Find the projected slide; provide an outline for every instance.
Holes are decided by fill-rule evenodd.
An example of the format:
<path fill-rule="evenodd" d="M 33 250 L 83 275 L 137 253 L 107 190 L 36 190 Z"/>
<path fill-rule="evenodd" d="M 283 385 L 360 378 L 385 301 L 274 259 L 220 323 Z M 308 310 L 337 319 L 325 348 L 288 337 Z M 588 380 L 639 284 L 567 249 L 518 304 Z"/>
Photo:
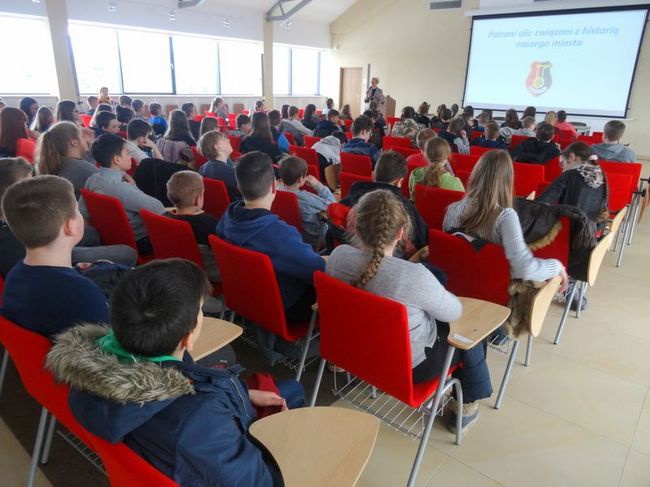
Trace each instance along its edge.
<path fill-rule="evenodd" d="M 532 104 L 542 111 L 563 109 L 573 114 L 619 117 L 625 116 L 634 70 L 646 19 L 647 9 L 608 11 L 493 18 L 474 17 L 471 44 L 463 104 L 481 108 L 506 109 L 513 107 L 520 110 Z"/>

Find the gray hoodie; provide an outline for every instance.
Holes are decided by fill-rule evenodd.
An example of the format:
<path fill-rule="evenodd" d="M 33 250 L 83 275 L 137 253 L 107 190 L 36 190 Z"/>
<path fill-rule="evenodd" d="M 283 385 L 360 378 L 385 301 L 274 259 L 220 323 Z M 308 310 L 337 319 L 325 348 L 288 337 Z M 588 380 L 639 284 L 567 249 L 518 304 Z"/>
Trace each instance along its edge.
<path fill-rule="evenodd" d="M 602 143 L 593 145 L 592 148 L 594 152 L 599 158 L 607 161 L 630 162 L 636 162 L 636 154 L 624 144 L 616 144 Z"/>

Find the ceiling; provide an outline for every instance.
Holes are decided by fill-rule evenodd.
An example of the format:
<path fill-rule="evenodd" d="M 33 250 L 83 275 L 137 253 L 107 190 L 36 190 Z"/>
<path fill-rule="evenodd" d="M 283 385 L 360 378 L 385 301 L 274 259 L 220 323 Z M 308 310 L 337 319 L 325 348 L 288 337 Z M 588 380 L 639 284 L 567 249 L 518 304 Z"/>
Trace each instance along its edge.
<path fill-rule="evenodd" d="M 322 21 L 329 23 L 333 21 L 354 4 L 356 0 L 312 0 L 309 4 L 303 7 L 292 19 L 304 19 Z M 213 11 L 219 9 L 219 7 L 237 7 L 260 11 L 262 13 L 266 13 L 276 2 L 276 0 L 206 0 L 204 4 L 198 8 L 204 8 Z M 299 2 L 297 0 L 284 7 L 286 11 Z"/>

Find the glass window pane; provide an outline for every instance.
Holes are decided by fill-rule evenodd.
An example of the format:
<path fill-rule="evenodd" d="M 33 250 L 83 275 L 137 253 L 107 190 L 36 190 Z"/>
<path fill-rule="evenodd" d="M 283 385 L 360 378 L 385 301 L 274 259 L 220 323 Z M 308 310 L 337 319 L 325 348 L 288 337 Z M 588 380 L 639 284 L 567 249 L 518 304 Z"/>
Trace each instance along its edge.
<path fill-rule="evenodd" d="M 255 43 L 220 41 L 219 44 L 220 66 L 221 88 L 221 94 L 228 95 L 253 95 L 260 96 L 262 93 L 262 61 L 261 56 L 262 52 L 262 48 L 260 44 Z"/>
<path fill-rule="evenodd" d="M 318 50 L 292 48 L 292 95 L 316 95 L 318 91 Z"/>
<path fill-rule="evenodd" d="M 57 82 L 49 28 L 45 20 L 26 19 L 15 17 L 0 17 L 0 59 L 2 59 L 3 72 L 0 76 L 0 93 L 9 94 L 51 94 L 57 91 Z"/>
<path fill-rule="evenodd" d="M 173 36 L 174 66 L 176 85 L 176 93 L 181 94 L 213 94 L 218 92 L 218 83 L 217 79 L 218 71 L 217 61 L 218 57 L 218 41 L 210 39 L 184 36 Z"/>
<path fill-rule="evenodd" d="M 124 93 L 145 93 L 168 94 L 173 93 L 172 84 L 169 39 L 168 35 L 148 32 L 126 31 L 118 31 L 124 89 Z"/>
<path fill-rule="evenodd" d="M 289 61 L 290 47 L 274 46 L 273 51 L 273 88 L 274 94 L 281 95 L 290 95 L 289 86 Z"/>
<path fill-rule="evenodd" d="M 121 92 L 117 35 L 116 30 L 91 26 L 70 24 L 69 28 L 74 58 L 74 62 L 79 89 L 81 94 L 98 94 L 100 87 L 107 86 L 110 92 L 117 93 Z M 101 55 L 98 55 L 97 46 L 102 45 Z"/>

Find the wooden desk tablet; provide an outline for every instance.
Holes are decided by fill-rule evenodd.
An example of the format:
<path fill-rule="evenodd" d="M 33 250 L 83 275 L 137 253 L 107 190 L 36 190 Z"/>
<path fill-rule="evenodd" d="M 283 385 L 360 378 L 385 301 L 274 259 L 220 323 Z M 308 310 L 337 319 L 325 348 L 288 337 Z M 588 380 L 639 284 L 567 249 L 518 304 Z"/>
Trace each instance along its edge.
<path fill-rule="evenodd" d="M 448 338 L 448 342 L 455 347 L 462 350 L 468 350 L 473 344 L 482 340 L 504 323 L 509 316 L 511 311 L 508 307 L 477 299 L 464 297 L 459 297 L 463 310 L 461 317 L 457 320 L 450 323 L 450 332 Z"/>
<path fill-rule="evenodd" d="M 208 317 L 204 317 L 201 332 L 198 339 L 194 345 L 194 349 L 191 355 L 195 361 L 199 360 L 218 350 L 233 341 L 241 335 L 243 331 L 241 327 L 224 320 Z"/>

